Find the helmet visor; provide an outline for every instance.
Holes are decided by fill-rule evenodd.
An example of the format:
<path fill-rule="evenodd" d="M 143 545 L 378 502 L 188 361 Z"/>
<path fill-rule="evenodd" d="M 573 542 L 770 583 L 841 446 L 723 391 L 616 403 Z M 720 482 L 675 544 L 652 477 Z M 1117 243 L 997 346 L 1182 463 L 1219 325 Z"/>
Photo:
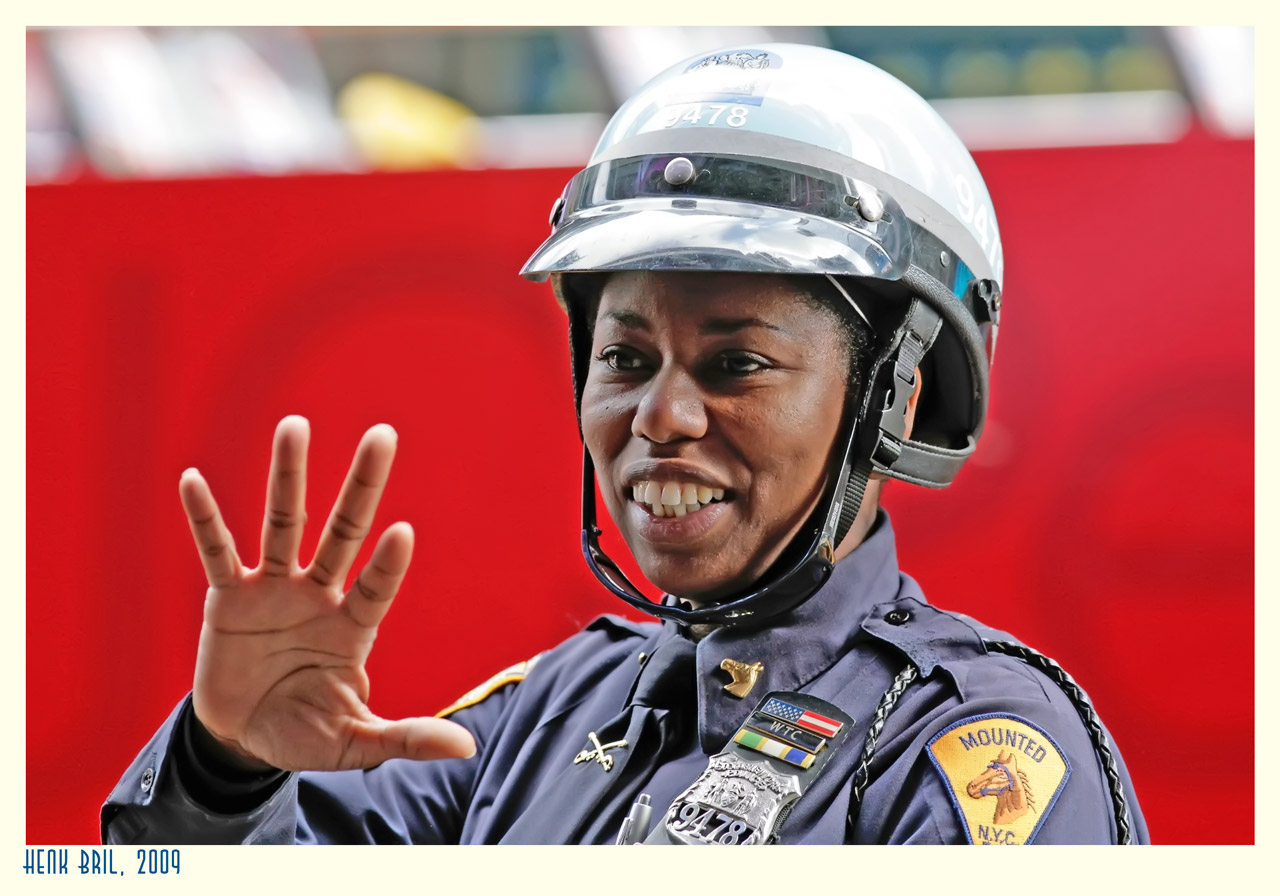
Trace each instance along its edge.
<path fill-rule="evenodd" d="M 789 274 L 833 274 L 898 279 L 910 261 L 911 223 L 892 201 L 867 185 L 840 174 L 800 165 L 783 165 L 730 155 L 674 155 L 664 154 L 605 161 L 583 171 L 567 186 L 554 233 L 525 265 L 522 274 L 541 280 L 546 274 L 579 271 L 700 269 Z M 859 209 L 875 208 L 873 221 Z"/>

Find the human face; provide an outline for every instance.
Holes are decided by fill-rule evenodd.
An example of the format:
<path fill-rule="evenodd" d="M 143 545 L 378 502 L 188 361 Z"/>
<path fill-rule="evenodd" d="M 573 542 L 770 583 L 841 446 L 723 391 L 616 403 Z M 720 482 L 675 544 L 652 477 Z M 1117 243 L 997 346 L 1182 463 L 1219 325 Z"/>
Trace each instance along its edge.
<path fill-rule="evenodd" d="M 826 482 L 845 398 L 849 349 L 834 315 L 807 301 L 791 283 L 779 277 L 751 274 L 652 272 L 627 272 L 610 276 L 603 289 L 593 330 L 592 351 L 581 403 L 583 432 L 607 508 L 647 578 L 662 590 L 697 603 L 738 592 L 761 577 L 816 508 Z M 676 488 L 695 504 L 654 506 L 664 489 L 669 500 Z"/>

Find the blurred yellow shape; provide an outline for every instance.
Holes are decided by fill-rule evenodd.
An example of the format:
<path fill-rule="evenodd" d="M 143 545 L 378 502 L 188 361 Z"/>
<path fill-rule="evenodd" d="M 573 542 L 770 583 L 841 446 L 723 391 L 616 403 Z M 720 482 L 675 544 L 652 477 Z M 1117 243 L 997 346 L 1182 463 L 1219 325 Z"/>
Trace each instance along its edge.
<path fill-rule="evenodd" d="M 943 66 L 942 77 L 943 95 L 957 97 L 1006 96 L 1013 91 L 1014 67 L 1006 54 L 995 50 L 958 50 L 949 56 Z"/>
<path fill-rule="evenodd" d="M 1178 90 L 1178 80 L 1169 61 L 1157 48 L 1145 46 L 1127 46 L 1113 48 L 1102 59 L 1102 83 L 1106 90 L 1153 90 L 1157 89 Z"/>
<path fill-rule="evenodd" d="M 372 167 L 391 170 L 406 170 L 441 167 L 463 167 L 472 164 L 479 152 L 475 113 L 458 101 L 423 86 L 390 74 L 371 72 L 356 76 L 342 88 L 337 99 L 338 112 L 357 146 Z"/>
<path fill-rule="evenodd" d="M 929 60 L 920 53 L 907 51 L 885 53 L 870 57 L 866 60 L 893 75 L 926 97 L 934 92 L 931 66 Z"/>
<path fill-rule="evenodd" d="M 1094 81 L 1093 63 L 1091 57 L 1081 49 L 1072 47 L 1032 49 L 1024 58 L 1022 69 L 1022 82 L 1025 92 L 1032 95 L 1043 94 L 1084 93 L 1092 89 Z"/>

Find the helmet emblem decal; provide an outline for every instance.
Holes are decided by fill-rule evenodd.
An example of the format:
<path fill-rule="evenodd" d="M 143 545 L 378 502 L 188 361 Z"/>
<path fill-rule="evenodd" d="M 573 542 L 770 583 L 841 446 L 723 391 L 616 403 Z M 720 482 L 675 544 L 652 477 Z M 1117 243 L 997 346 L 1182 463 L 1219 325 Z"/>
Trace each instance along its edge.
<path fill-rule="evenodd" d="M 759 49 L 744 48 L 739 50 L 709 55 L 695 60 L 670 85 L 670 92 L 662 101 L 667 105 L 682 103 L 733 103 L 760 106 L 775 73 L 782 67 L 782 58 L 776 53 Z"/>
<path fill-rule="evenodd" d="M 768 52 L 760 51 L 745 50 L 708 56 L 691 65 L 688 70 L 723 65 L 728 65 L 743 69 L 764 69 L 770 66 L 771 56 Z"/>

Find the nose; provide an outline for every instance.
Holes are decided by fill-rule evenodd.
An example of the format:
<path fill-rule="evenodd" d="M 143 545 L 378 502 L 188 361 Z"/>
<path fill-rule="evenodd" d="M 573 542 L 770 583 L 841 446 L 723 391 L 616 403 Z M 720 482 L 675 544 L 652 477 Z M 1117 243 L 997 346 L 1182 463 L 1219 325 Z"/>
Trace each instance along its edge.
<path fill-rule="evenodd" d="M 647 382 L 645 392 L 638 405 L 632 424 L 632 432 L 634 436 L 659 444 L 702 437 L 707 432 L 707 415 L 703 396 L 697 382 L 684 370 L 676 365 L 666 364 Z"/>

